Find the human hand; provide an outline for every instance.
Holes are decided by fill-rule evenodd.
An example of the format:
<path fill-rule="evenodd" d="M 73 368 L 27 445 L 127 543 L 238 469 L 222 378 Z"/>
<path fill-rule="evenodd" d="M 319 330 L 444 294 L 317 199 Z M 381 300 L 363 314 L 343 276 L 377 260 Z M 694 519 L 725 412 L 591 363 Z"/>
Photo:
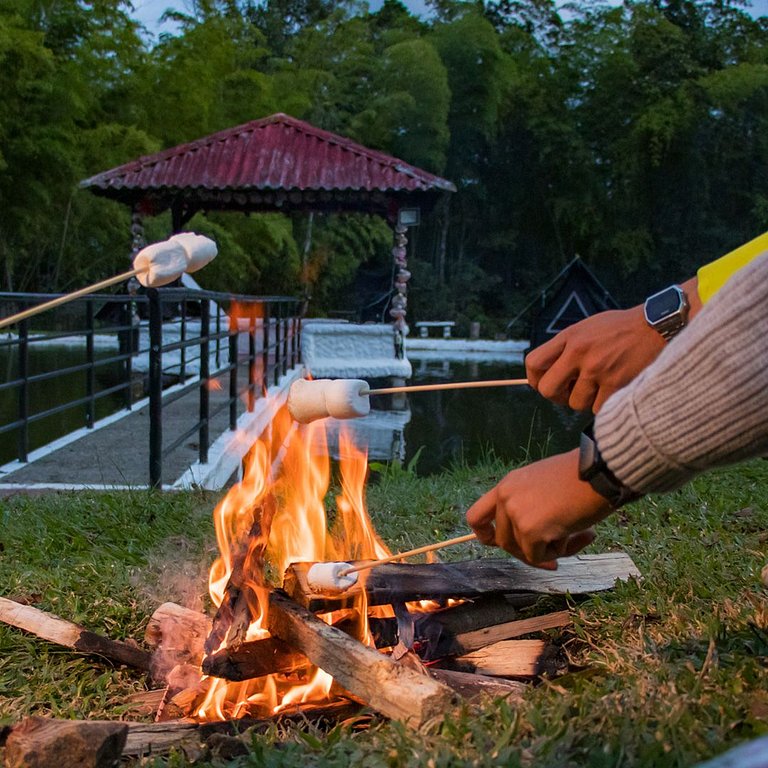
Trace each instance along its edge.
<path fill-rule="evenodd" d="M 627 384 L 656 358 L 665 345 L 663 338 L 645 322 L 642 305 L 625 310 L 610 310 L 593 315 L 565 329 L 552 339 L 529 353 L 525 359 L 528 383 L 543 396 L 561 405 L 569 405 L 573 410 L 598 412 L 602 405 L 613 393 Z"/>
<path fill-rule="evenodd" d="M 574 554 L 592 542 L 595 535 L 590 527 L 613 512 L 611 505 L 586 482 L 578 478 L 578 449 L 570 452 L 553 456 L 524 466 L 509 473 L 493 488 L 472 505 L 467 512 L 467 521 L 482 543 L 501 547 L 528 564 L 555 570 L 557 558 Z"/>

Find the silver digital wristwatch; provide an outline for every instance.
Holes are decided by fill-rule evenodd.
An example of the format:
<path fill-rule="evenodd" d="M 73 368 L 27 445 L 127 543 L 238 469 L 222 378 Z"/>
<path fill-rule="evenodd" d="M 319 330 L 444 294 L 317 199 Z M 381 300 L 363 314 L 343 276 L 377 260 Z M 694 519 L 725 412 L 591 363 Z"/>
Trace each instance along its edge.
<path fill-rule="evenodd" d="M 644 315 L 649 326 L 655 330 L 667 341 L 674 337 L 686 324 L 688 318 L 689 304 L 684 291 L 679 285 L 672 285 L 647 298 L 644 305 Z"/>

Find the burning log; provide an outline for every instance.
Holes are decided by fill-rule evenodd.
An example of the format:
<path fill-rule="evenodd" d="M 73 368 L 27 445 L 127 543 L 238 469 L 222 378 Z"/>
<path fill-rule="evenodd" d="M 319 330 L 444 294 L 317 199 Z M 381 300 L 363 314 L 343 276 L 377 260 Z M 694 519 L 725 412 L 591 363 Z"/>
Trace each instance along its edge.
<path fill-rule="evenodd" d="M 503 621 L 508 617 L 518 615 L 515 606 L 502 599 L 490 599 L 432 612 L 414 613 L 414 646 L 418 648 L 418 655 L 428 661 L 469 652 L 502 640 L 548 629 L 565 626 L 570 623 L 569 612 L 563 611 L 516 621 Z M 281 640 L 272 637 L 243 643 L 235 648 L 226 648 L 202 660 L 203 673 L 233 681 L 241 681 L 277 672 L 290 672 L 307 661 Z M 397 619 L 383 619 L 369 618 L 369 626 L 377 648 L 394 647 L 398 641 Z M 357 619 L 345 617 L 333 624 L 345 632 L 357 628 Z"/>
<path fill-rule="evenodd" d="M 270 607 L 267 620 L 270 633 L 280 638 L 302 652 L 315 664 L 333 677 L 341 686 L 385 716 L 408 722 L 411 726 L 418 727 L 433 718 L 441 716 L 456 702 L 451 689 L 434 679 L 397 664 L 391 658 L 363 645 L 340 630 L 325 623 L 280 593 L 275 592 L 270 595 Z"/>
<path fill-rule="evenodd" d="M 309 585 L 306 574 L 313 563 L 294 563 L 285 571 L 284 590 L 297 602 L 315 612 L 333 610 L 364 590 L 367 594 L 369 605 L 400 603 L 425 599 L 472 598 L 511 593 L 582 594 L 611 589 L 617 579 L 639 578 L 640 574 L 630 557 L 624 553 L 607 553 L 594 555 L 579 555 L 558 560 L 558 570 L 548 571 L 534 568 L 514 559 L 485 559 L 451 563 L 411 564 L 386 563 L 373 569 L 354 586 L 341 593 L 316 593 Z"/>
<path fill-rule="evenodd" d="M 202 669 L 205 674 L 233 681 L 242 681 L 274 673 L 289 673 L 311 663 L 303 655 L 290 648 L 286 643 L 274 636 L 259 640 L 242 643 L 231 648 L 226 648 L 204 659 Z"/>
<path fill-rule="evenodd" d="M 86 721 L 56 720 L 37 717 L 29 717 L 11 728 L 5 744 L 5 765 L 9 768 L 47 768 L 52 765 L 61 768 L 110 768 L 116 764 L 122 753 L 129 730 L 127 723 L 104 721 Z"/>
<path fill-rule="evenodd" d="M 152 676 L 155 680 L 166 680 L 173 669 L 187 665 L 200 666 L 203 655 L 204 642 L 211 630 L 212 624 L 211 620 L 206 614 L 191 610 L 171 602 L 166 602 L 157 608 L 150 618 L 145 633 L 145 642 L 153 651 L 151 666 Z"/>
<path fill-rule="evenodd" d="M 127 665 L 143 671 L 149 671 L 151 657 L 147 652 L 130 643 L 108 639 L 83 627 L 30 606 L 19 603 L 9 599 L 0 597 L 0 621 L 31 633 L 41 638 L 86 654 L 101 656 L 115 662 Z"/>
<path fill-rule="evenodd" d="M 212 629 L 205 642 L 204 649 L 208 655 L 225 643 L 230 646 L 235 645 L 245 640 L 245 634 L 252 620 L 257 613 L 258 598 L 254 592 L 252 583 L 254 579 L 263 579 L 264 570 L 263 565 L 272 519 L 276 510 L 276 500 L 269 493 L 254 513 L 253 523 L 247 539 L 241 543 L 240 548 L 233 559 L 230 577 L 225 589 L 224 598 L 218 609 L 213 621 Z M 259 586 L 264 586 L 263 581 Z"/>

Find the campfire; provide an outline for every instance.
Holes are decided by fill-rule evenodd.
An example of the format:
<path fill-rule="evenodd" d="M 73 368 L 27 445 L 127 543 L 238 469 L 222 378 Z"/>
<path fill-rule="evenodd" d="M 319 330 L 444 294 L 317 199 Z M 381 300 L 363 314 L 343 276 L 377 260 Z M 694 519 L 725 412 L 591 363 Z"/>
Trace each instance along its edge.
<path fill-rule="evenodd" d="M 344 562 L 353 568 L 390 557 L 392 553 L 375 531 L 366 507 L 367 455 L 342 431 L 339 441 L 340 492 L 331 511 L 325 505 L 331 478 L 331 463 L 322 420 L 300 426 L 285 407 L 276 404 L 270 427 L 248 453 L 242 480 L 232 487 L 213 511 L 219 555 L 210 569 L 209 593 L 216 610 L 212 617 L 169 602 L 159 607 L 150 619 L 145 639 L 148 649 L 108 639 L 33 608 L 0 598 L 0 619 L 50 641 L 146 670 L 157 687 L 142 702 L 155 713 L 155 725 L 114 723 L 125 731 L 118 755 L 157 753 L 209 725 L 318 713 L 338 718 L 365 707 L 414 727 L 442 718 L 461 697 L 517 695 L 541 674 L 554 674 L 565 665 L 550 637 L 542 633 L 571 623 L 567 609 L 520 618 L 521 609 L 534 604 L 542 594 L 578 595 L 612 588 L 616 580 L 640 575 L 631 560 L 621 552 L 561 559 L 558 571 L 539 571 L 510 558 L 495 557 L 447 563 L 389 562 L 359 571 L 354 585 L 334 590 L 309 578 L 310 569 L 317 563 Z M 11 730 L 7 744 L 35 742 L 35 733 L 73 724 L 32 718 Z"/>

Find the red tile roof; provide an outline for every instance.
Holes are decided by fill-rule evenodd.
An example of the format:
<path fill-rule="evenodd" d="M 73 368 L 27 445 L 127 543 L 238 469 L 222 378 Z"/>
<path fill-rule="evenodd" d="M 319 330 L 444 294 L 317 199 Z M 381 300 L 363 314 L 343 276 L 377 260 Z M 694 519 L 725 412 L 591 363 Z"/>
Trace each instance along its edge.
<path fill-rule="evenodd" d="M 350 140 L 284 114 L 279 113 L 132 161 L 82 181 L 81 186 L 127 202 L 139 199 L 143 193 L 198 190 L 203 191 L 253 191 L 260 190 L 352 192 L 417 193 L 453 192 L 456 188 L 451 182 L 381 152 L 367 148 Z"/>

